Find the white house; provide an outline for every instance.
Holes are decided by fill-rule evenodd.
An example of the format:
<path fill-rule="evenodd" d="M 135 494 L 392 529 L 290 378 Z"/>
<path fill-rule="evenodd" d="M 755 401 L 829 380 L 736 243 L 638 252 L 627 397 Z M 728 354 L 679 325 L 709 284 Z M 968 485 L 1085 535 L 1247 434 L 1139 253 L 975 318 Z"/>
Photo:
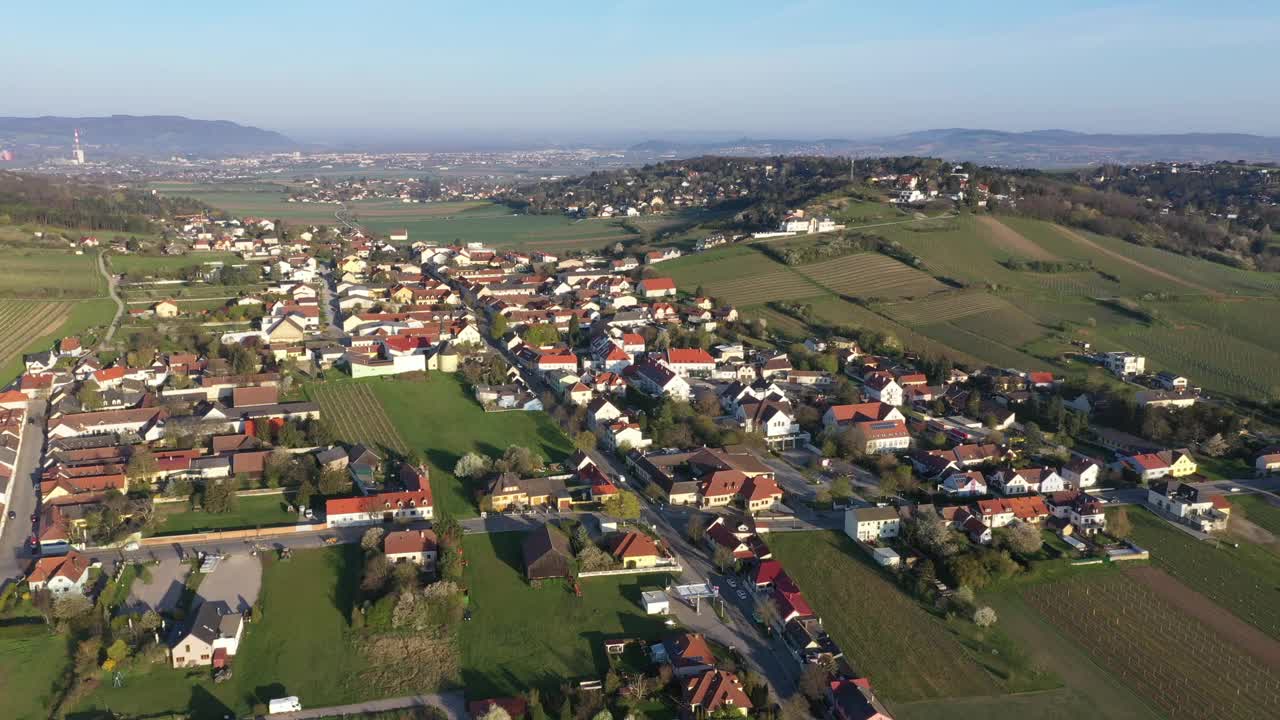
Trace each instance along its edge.
<path fill-rule="evenodd" d="M 195 613 L 191 626 L 175 643 L 171 649 L 171 660 L 174 668 L 179 668 L 214 665 L 220 667 L 226 664 L 228 658 L 236 654 L 243 632 L 243 615 L 232 611 L 226 603 L 221 601 L 204 601 Z"/>
<path fill-rule="evenodd" d="M 876 373 L 868 377 L 864 385 L 864 389 L 868 397 L 891 406 L 901 406 L 903 402 L 903 389 L 892 376 L 885 373 Z"/>
<path fill-rule="evenodd" d="M 436 534 L 431 530 L 405 530 L 389 532 L 385 537 L 383 546 L 385 555 L 389 561 L 395 562 L 404 560 L 427 567 L 433 567 L 437 559 L 438 543 Z"/>
<path fill-rule="evenodd" d="M 433 502 L 429 485 L 416 491 L 383 493 L 359 497 L 326 500 L 326 523 L 329 528 L 378 524 L 385 522 L 411 522 L 419 520 L 429 520 L 433 518 Z"/>
<path fill-rule="evenodd" d="M 1087 458 L 1075 457 L 1063 467 L 1060 473 L 1066 485 L 1070 489 L 1080 490 L 1095 486 L 1098 482 L 1101 466 L 1097 462 Z"/>
<path fill-rule="evenodd" d="M 901 528 L 901 520 L 895 507 L 867 507 L 851 509 L 845 512 L 844 525 L 845 533 L 850 537 L 861 542 L 868 543 L 882 541 L 898 536 Z"/>
<path fill-rule="evenodd" d="M 71 592 L 82 594 L 89 575 L 89 570 L 92 563 L 88 558 L 73 550 L 62 556 L 43 557 L 35 563 L 27 578 L 28 587 L 33 591 L 46 589 L 56 597 Z"/>
<path fill-rule="evenodd" d="M 940 491 L 949 496 L 960 497 L 983 495 L 987 494 L 988 490 L 987 484 L 981 472 L 975 470 L 966 472 L 951 472 L 938 487 Z"/>
<path fill-rule="evenodd" d="M 1130 375 L 1141 374 L 1145 372 L 1145 357 L 1128 352 L 1118 351 L 1106 353 L 1103 357 L 1103 361 L 1107 369 L 1117 375 L 1122 377 Z"/>

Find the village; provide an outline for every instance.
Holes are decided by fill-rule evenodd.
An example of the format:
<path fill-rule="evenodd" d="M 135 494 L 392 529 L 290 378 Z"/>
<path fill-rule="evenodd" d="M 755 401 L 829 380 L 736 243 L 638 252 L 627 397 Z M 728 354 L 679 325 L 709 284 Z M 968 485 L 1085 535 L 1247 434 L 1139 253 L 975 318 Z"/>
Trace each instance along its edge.
<path fill-rule="evenodd" d="M 112 666 L 157 652 L 173 668 L 207 667 L 215 680 L 233 673 L 244 636 L 255 632 L 258 553 L 279 558 L 350 543 L 393 567 L 412 564 L 420 591 L 464 581 L 463 539 L 475 533 L 518 533 L 523 577 L 532 589 L 560 583 L 580 598 L 601 578 L 640 577 L 651 583 L 631 609 L 662 620 L 656 631 L 601 639 L 608 676 L 573 677 L 575 704 L 601 708 L 653 703 L 683 717 L 784 717 L 789 698 L 839 720 L 886 720 L 891 716 L 870 674 L 844 654 L 800 584 L 770 549 L 773 537 L 837 530 L 887 577 L 916 579 L 920 601 L 987 627 L 998 620 L 973 592 L 1046 556 L 1080 566 L 1149 560 L 1151 552 L 1129 538 L 1128 506 L 1201 539 L 1228 529 L 1234 489 L 1200 471 L 1212 441 L 1185 446 L 1156 443 L 1143 428 L 1108 423 L 1108 394 L 1081 392 L 1050 372 L 954 365 L 909 352 L 872 352 L 856 338 L 831 335 L 780 348 L 734 308 L 663 276 L 662 263 L 681 257 L 678 249 L 629 254 L 561 253 L 419 242 L 405 229 L 374 237 L 357 227 L 286 229 L 267 219 L 192 216 L 175 223 L 167 254 L 196 260 L 184 273 L 125 273 L 119 280 L 130 298 L 128 351 L 103 353 L 70 336 L 25 359 L 25 372 L 0 397 L 4 524 L 26 528 L 22 591 L 55 618 L 103 597 L 129 565 L 173 572 L 179 587 L 205 577 L 189 598 L 147 601 L 154 638 L 131 639 Z M 544 413 L 574 451 L 556 463 L 515 442 L 441 466 L 431 448 L 351 441 L 386 416 L 357 406 L 362 384 L 458 382 L 485 423 L 513 413 Z M 1133 385 L 1142 410 L 1196 407 L 1200 393 L 1180 374 L 1148 375 L 1139 354 L 1082 348 L 1081 357 Z M 527 694 L 477 696 L 465 688 L 470 717 L 539 717 Z M 822 233 L 837 229 L 831 220 L 792 212 L 777 233 Z M 595 216 L 649 211 L 661 197 L 630 205 L 589 204 L 564 209 Z M 439 512 L 444 483 L 464 483 L 463 501 L 475 517 Z M 1263 448 L 1253 459 L 1258 477 L 1280 473 L 1280 450 Z M 448 602 L 484 604 L 480 589 L 463 587 Z M 297 711 L 310 699 L 288 694 L 272 710 Z M 205 288 L 225 288 L 236 297 L 202 304 Z M 448 408 L 414 407 L 423 423 Z M 264 500 L 274 508 L 258 517 L 243 510 Z M 693 196 L 675 193 L 673 204 L 699 204 Z M 730 242 L 708 236 L 699 250 Z"/>

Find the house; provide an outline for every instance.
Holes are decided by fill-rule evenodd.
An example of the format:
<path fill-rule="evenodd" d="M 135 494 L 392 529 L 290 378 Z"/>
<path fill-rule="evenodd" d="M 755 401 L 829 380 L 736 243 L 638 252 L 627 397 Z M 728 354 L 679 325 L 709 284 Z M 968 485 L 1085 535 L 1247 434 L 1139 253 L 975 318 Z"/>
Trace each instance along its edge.
<path fill-rule="evenodd" d="M 662 643 L 667 661 L 671 666 L 675 676 L 682 678 L 696 676 L 714 668 L 717 661 L 705 637 L 699 633 L 684 633 L 666 638 Z"/>
<path fill-rule="evenodd" d="M 606 397 L 596 397 L 587 404 L 586 415 L 586 424 L 589 429 L 594 430 L 607 426 L 622 417 L 623 413 Z"/>
<path fill-rule="evenodd" d="M 1160 386 L 1169 391 L 1182 392 L 1188 390 L 1188 378 L 1168 371 L 1163 371 L 1156 374 L 1155 379 Z"/>
<path fill-rule="evenodd" d="M 990 486 L 1002 495 L 1024 495 L 1030 493 L 1050 493 L 1062 491 L 1066 488 L 1065 481 L 1052 468 L 1042 467 L 999 471 L 993 474 L 990 479 Z"/>
<path fill-rule="evenodd" d="M 676 284 L 672 278 L 651 277 L 642 279 L 638 285 L 639 290 L 642 296 L 647 299 L 669 297 L 674 297 L 677 293 Z"/>
<path fill-rule="evenodd" d="M 716 362 L 708 352 L 699 348 L 674 348 L 665 351 L 663 359 L 666 365 L 680 377 L 705 377 L 715 370 Z"/>
<path fill-rule="evenodd" d="M 734 674 L 724 670 L 710 669 L 686 681 L 682 714 L 689 718 L 718 717 L 729 715 L 747 716 L 752 706 L 739 678 Z"/>
<path fill-rule="evenodd" d="M 731 522 L 721 515 L 712 520 L 706 528 L 705 542 L 711 549 L 720 546 L 728 550 L 736 560 L 747 562 L 768 561 L 772 556 L 771 551 L 757 533 L 749 519 L 735 522 Z"/>
<path fill-rule="evenodd" d="M 520 478 L 516 473 L 507 472 L 500 474 L 491 481 L 486 499 L 495 512 L 501 512 L 510 508 L 553 507 L 562 510 L 571 509 L 571 499 L 562 479 L 547 477 Z"/>
<path fill-rule="evenodd" d="M 1016 520 L 1031 523 L 1038 523 L 1049 516 L 1048 508 L 1039 496 L 1023 496 L 991 499 L 977 501 L 978 515 L 986 526 L 994 529 L 1008 525 Z"/>
<path fill-rule="evenodd" d="M 1102 358 L 1103 365 L 1114 374 L 1121 377 L 1141 374 L 1145 372 L 1145 357 L 1128 352 L 1107 352 Z"/>
<path fill-rule="evenodd" d="M 633 530 L 622 536 L 615 544 L 611 553 L 613 557 L 626 569 L 639 568 L 648 568 L 656 566 L 665 557 L 654 540 L 644 533 Z"/>
<path fill-rule="evenodd" d="M 189 628 L 179 637 L 170 649 L 173 668 L 205 666 L 224 667 L 227 663 L 227 658 L 235 656 L 243 633 L 244 622 L 243 615 L 232 611 L 226 602 L 219 601 L 203 601 L 196 612 Z"/>
<path fill-rule="evenodd" d="M 898 383 L 892 375 L 884 372 L 876 372 L 869 375 L 864 383 L 864 390 L 866 394 L 870 398 L 895 407 L 903 405 L 904 390 L 902 386 Z"/>
<path fill-rule="evenodd" d="M 1198 468 L 1197 463 L 1186 449 L 1163 450 L 1152 453 L 1143 453 L 1121 457 L 1118 462 L 1122 469 L 1135 473 L 1143 483 L 1167 477 L 1184 477 L 1195 474 Z"/>
<path fill-rule="evenodd" d="M 567 536 L 549 523 L 544 523 L 527 535 L 522 548 L 526 577 L 529 581 L 570 577 L 573 558 Z"/>
<path fill-rule="evenodd" d="M 1226 498 L 1220 495 L 1211 495 L 1196 487 L 1180 482 L 1153 482 L 1148 489 L 1148 507 L 1177 521 L 1202 532 L 1213 532 L 1227 529 L 1231 508 Z"/>
<path fill-rule="evenodd" d="M 759 401 L 746 400 L 737 406 L 735 417 L 746 432 L 762 434 L 769 448 L 774 450 L 791 448 L 809 441 L 810 435 L 803 432 L 795 417 L 791 404 L 785 401 L 767 399 Z"/>
<path fill-rule="evenodd" d="M 170 299 L 166 299 L 156 303 L 152 308 L 154 315 L 159 318 L 176 318 L 180 311 L 176 302 Z"/>
<path fill-rule="evenodd" d="M 884 707 L 876 698 L 870 687 L 870 682 L 863 678 L 853 679 L 842 678 L 829 682 L 828 699 L 833 720 L 893 720 Z"/>
<path fill-rule="evenodd" d="M 326 500 L 326 525 L 330 528 L 376 524 L 392 522 L 411 522 L 417 520 L 430 520 L 433 516 L 433 503 L 430 485 L 414 491 L 381 493 L 359 497 L 331 499 Z"/>
<path fill-rule="evenodd" d="M 1106 519 L 1103 505 L 1094 498 L 1077 490 L 1068 490 L 1054 493 L 1046 499 L 1046 506 L 1053 517 L 1068 522 L 1076 532 L 1087 536 L 1091 536 L 1105 529 Z"/>
<path fill-rule="evenodd" d="M 1067 489 L 1080 490 L 1095 486 L 1098 482 L 1101 466 L 1098 462 L 1090 458 L 1082 456 L 1075 456 L 1062 469 L 1060 473 Z"/>
<path fill-rule="evenodd" d="M 83 594 L 85 585 L 88 579 L 91 562 L 88 558 L 73 550 L 62 556 L 43 557 L 36 561 L 27 576 L 27 583 L 31 591 L 47 590 L 56 597 L 71 592 Z"/>
<path fill-rule="evenodd" d="M 389 561 L 394 562 L 405 560 L 426 567 L 433 567 L 437 559 L 438 543 L 436 534 L 431 530 L 404 530 L 389 532 L 384 539 L 384 553 Z"/>
<path fill-rule="evenodd" d="M 939 491 L 949 496 L 956 497 L 967 497 L 987 494 L 988 487 L 984 477 L 981 472 L 974 470 L 965 472 L 951 472 L 938 487 Z"/>
<path fill-rule="evenodd" d="M 863 422 L 884 421 L 905 421 L 905 416 L 894 406 L 878 401 L 864 403 L 831 405 L 825 412 L 822 419 L 825 428 L 829 428 Z"/>
<path fill-rule="evenodd" d="M 623 374 L 633 385 L 637 390 L 656 397 L 669 397 L 679 400 L 688 401 L 691 395 L 691 389 L 687 381 L 663 364 L 645 362 L 630 366 L 624 370 Z"/>
<path fill-rule="evenodd" d="M 852 431 L 858 442 L 859 447 L 867 454 L 884 453 L 890 453 L 909 449 L 911 445 L 911 437 L 906 425 L 902 420 L 886 420 L 888 421 L 860 422 L 853 424 Z"/>
<path fill-rule="evenodd" d="M 1257 475 L 1262 476 L 1280 472 L 1280 452 L 1274 452 L 1260 455 L 1255 459 L 1255 471 Z"/>
<path fill-rule="evenodd" d="M 865 507 L 846 510 L 844 518 L 844 530 L 849 537 L 861 542 L 868 543 L 880 542 L 898 536 L 901 529 L 901 520 L 897 509 L 892 507 Z"/>

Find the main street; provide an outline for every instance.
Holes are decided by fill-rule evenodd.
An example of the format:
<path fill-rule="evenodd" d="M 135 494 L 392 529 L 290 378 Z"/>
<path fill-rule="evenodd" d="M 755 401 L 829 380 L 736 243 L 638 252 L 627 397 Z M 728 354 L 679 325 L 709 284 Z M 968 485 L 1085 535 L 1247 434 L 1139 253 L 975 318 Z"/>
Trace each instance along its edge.
<path fill-rule="evenodd" d="M 25 575 L 33 559 L 27 540 L 33 532 L 30 518 L 38 509 L 38 494 L 34 484 L 40 473 L 40 464 L 44 440 L 44 417 L 46 405 L 44 400 L 34 400 L 28 404 L 28 416 L 31 420 L 24 428 L 13 475 L 10 479 L 11 486 L 9 503 L 5 510 L 3 529 L 0 533 L 0 588 L 9 581 Z M 13 519 L 6 517 L 11 510 L 14 515 Z"/>

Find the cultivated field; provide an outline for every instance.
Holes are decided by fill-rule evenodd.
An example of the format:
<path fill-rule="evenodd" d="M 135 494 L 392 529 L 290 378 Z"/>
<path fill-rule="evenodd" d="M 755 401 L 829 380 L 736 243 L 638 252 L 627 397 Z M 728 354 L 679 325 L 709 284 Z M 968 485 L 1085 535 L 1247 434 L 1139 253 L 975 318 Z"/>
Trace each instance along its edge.
<path fill-rule="evenodd" d="M 70 251 L 21 248 L 4 248 L 4 262 L 0 264 L 0 297 L 50 299 L 81 299 L 104 295 L 106 291 L 106 281 L 98 270 L 97 255 L 91 252 L 81 255 L 74 255 Z"/>
<path fill-rule="evenodd" d="M 1024 593 L 1026 600 L 1068 636 L 1087 648 L 1092 658 L 1173 719 L 1210 717 L 1248 719 L 1275 716 L 1280 709 L 1280 672 L 1227 641 L 1201 623 L 1179 611 L 1142 584 L 1119 572 L 1097 575 L 1083 575 L 1071 580 L 1029 587 Z"/>
<path fill-rule="evenodd" d="M 213 264 L 234 265 L 246 264 L 245 260 L 234 254 L 221 252 L 195 252 L 184 255 L 170 256 L 163 255 L 107 254 L 108 267 L 115 273 L 132 276 L 143 276 L 160 271 L 172 272 L 191 267 L 200 267 Z"/>
<path fill-rule="evenodd" d="M 935 698 L 999 694 L 1000 688 L 946 629 L 942 621 L 929 615 L 879 572 L 868 565 L 845 535 L 831 531 L 806 533 L 778 533 L 770 538 L 770 547 L 800 587 L 835 640 L 859 673 L 868 676 L 879 694 L 898 702 Z"/>
<path fill-rule="evenodd" d="M 1280 603 L 1276 603 L 1276 584 L 1280 574 L 1280 557 L 1252 543 L 1240 542 L 1238 548 L 1223 544 L 1199 541 L 1146 512 L 1129 512 L 1133 527 L 1132 539 L 1141 546 L 1150 550 L 1153 563 L 1193 589 L 1201 593 L 1273 638 L 1280 638 Z"/>
<path fill-rule="evenodd" d="M 885 255 L 877 253 L 860 253 L 839 258 L 798 267 L 798 271 L 820 284 L 842 295 L 865 298 L 886 298 L 919 297 L 945 289 L 943 285 L 928 275 Z"/>
<path fill-rule="evenodd" d="M 1014 229 L 991 216 L 982 216 L 977 218 L 977 226 L 979 231 L 995 245 L 1004 249 L 1013 257 L 1034 260 L 1054 260 L 1058 259 L 1054 254 L 1024 236 Z"/>
<path fill-rule="evenodd" d="M 384 410 L 370 384 L 353 382 L 325 382 L 308 385 L 305 391 L 309 397 L 320 404 L 322 421 L 328 425 L 336 438 L 349 443 L 360 443 L 380 451 L 390 450 L 401 455 L 407 454 L 408 446 Z"/>
<path fill-rule="evenodd" d="M 678 259 L 665 262 L 655 267 L 664 275 L 673 278 L 679 287 L 691 291 L 699 285 L 736 280 L 750 276 L 772 272 L 784 267 L 752 246 L 734 245 L 726 248 L 686 255 Z"/>
<path fill-rule="evenodd" d="M 20 357 L 31 346 L 34 341 L 57 331 L 68 317 L 71 311 L 72 303 L 66 302 L 48 302 L 33 300 L 0 300 L 0 367 L 6 366 L 13 360 Z"/>
<path fill-rule="evenodd" d="M 884 312 L 897 321 L 911 325 L 925 325 L 955 320 L 971 316 L 1009 309 L 1010 305 L 999 297 L 985 293 L 962 293 L 884 306 Z"/>
<path fill-rule="evenodd" d="M 781 300 L 789 300 L 826 294 L 823 288 L 815 285 L 803 276 L 789 269 L 780 269 L 752 276 L 701 284 L 706 293 L 724 303 L 740 306 L 746 306 Z"/>

